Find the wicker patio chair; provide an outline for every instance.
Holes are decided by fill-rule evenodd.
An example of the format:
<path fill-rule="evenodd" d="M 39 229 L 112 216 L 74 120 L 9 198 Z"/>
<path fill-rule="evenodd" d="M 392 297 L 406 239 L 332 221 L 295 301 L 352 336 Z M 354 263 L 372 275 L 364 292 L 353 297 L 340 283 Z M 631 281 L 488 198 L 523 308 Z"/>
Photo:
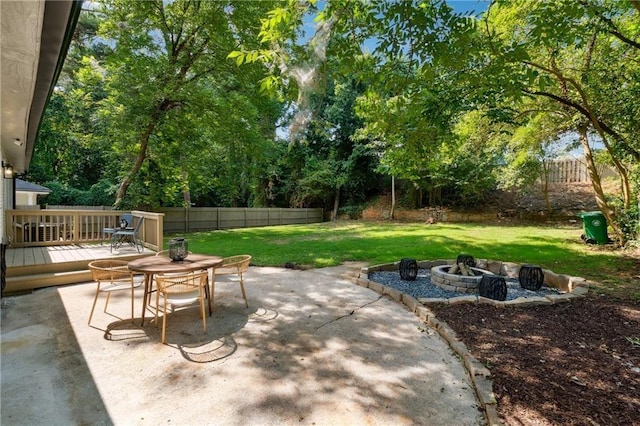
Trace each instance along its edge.
<path fill-rule="evenodd" d="M 238 256 L 225 257 L 221 265 L 213 269 L 213 274 L 211 288 L 211 298 L 215 299 L 215 285 L 216 281 L 221 282 L 235 282 L 239 283 L 245 303 L 246 308 L 249 307 L 244 286 L 243 274 L 246 272 L 250 264 L 252 257 L 249 255 L 236 255 Z"/>
<path fill-rule="evenodd" d="M 92 278 L 97 284 L 96 291 L 88 323 L 90 325 L 98 297 L 102 293 L 106 293 L 107 297 L 105 303 L 104 311 L 106 313 L 111 293 L 115 291 L 129 290 L 131 297 L 131 319 L 133 322 L 134 314 L 134 288 L 138 287 L 143 283 L 135 281 L 133 272 L 129 270 L 126 261 L 114 260 L 97 260 L 87 264 L 92 274 Z"/>
<path fill-rule="evenodd" d="M 203 330 L 206 334 L 206 317 L 204 305 L 205 291 L 207 284 L 207 271 L 200 271 L 179 275 L 156 275 L 157 290 L 156 295 L 156 313 L 155 317 L 157 325 L 159 308 L 162 304 L 163 314 L 162 335 L 161 340 L 164 345 L 166 338 L 167 307 L 171 305 L 171 312 L 176 308 L 183 307 L 199 302 L 203 326 Z"/>

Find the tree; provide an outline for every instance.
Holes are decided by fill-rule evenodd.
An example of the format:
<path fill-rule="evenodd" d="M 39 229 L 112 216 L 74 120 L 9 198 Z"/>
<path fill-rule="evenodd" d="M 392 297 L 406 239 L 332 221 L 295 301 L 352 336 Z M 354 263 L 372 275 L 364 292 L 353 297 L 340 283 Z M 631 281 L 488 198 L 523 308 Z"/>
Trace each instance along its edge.
<path fill-rule="evenodd" d="M 305 6 L 293 1 L 272 11 L 262 20 L 261 41 L 269 48 L 236 50 L 230 56 L 240 64 L 259 61 L 269 64 L 273 74 L 262 82 L 264 89 L 285 88 L 282 93 L 287 93 L 288 83 L 297 83 L 295 100 L 297 107 L 307 105 L 310 88 L 328 80 L 349 77 L 368 85 L 368 91 L 358 102 L 358 115 L 366 124 L 358 134 L 361 139 L 371 139 L 381 153 L 382 169 L 387 173 L 418 181 L 426 174 L 426 164 L 422 159 L 436 150 L 451 127 L 451 118 L 461 109 L 467 108 L 452 94 L 438 98 L 450 80 L 438 75 L 437 69 L 456 65 L 450 55 L 463 54 L 462 43 L 473 33 L 474 21 L 455 14 L 445 1 L 385 1 L 361 2 L 336 1 L 327 3 L 320 12 L 313 1 Z M 304 47 L 300 41 L 300 30 L 307 15 L 316 15 L 317 31 Z M 366 41 L 374 38 L 377 43 L 371 54 L 366 54 Z"/>
<path fill-rule="evenodd" d="M 372 150 L 366 146 L 368 141 L 355 139 L 355 132 L 361 125 L 361 121 L 356 115 L 355 108 L 357 96 L 364 91 L 363 87 L 349 78 L 336 82 L 330 78 L 326 94 L 313 97 L 310 103 L 314 111 L 307 126 L 299 136 L 299 144 L 304 145 L 305 159 L 301 166 L 295 199 L 296 205 L 312 202 L 332 211 L 332 219 L 336 220 L 341 203 L 353 206 L 362 203 L 373 189 L 377 188 L 375 174 L 370 173 L 375 167 L 377 160 Z"/>
<path fill-rule="evenodd" d="M 101 125 L 95 118 L 98 103 L 106 96 L 102 78 L 103 70 L 95 57 L 102 58 L 109 51 L 107 46 L 94 40 L 97 23 L 92 14 L 85 12 L 80 15 L 73 42 L 70 47 L 68 57 L 44 115 L 27 178 L 38 183 L 55 180 L 80 190 L 87 190 L 104 178 L 105 172 L 108 166 L 108 147 L 104 146 L 100 137 Z"/>
<path fill-rule="evenodd" d="M 107 124 L 107 132 L 121 161 L 121 179 L 116 196 L 116 205 L 122 205 L 130 185 L 135 184 L 139 192 L 147 194 L 147 203 L 153 202 L 158 195 L 167 200 L 177 191 L 185 191 L 189 186 L 190 168 L 199 168 L 213 159 L 195 148 L 214 141 L 202 141 L 202 134 L 210 134 L 216 123 L 204 119 L 214 120 L 228 113 L 222 110 L 221 98 L 231 92 L 246 90 L 248 78 L 257 81 L 262 70 L 257 64 L 240 74 L 226 59 L 228 53 L 241 43 L 252 43 L 247 31 L 255 24 L 255 19 L 273 5 L 268 2 L 237 3 L 230 1 L 206 2 L 183 0 L 168 3 L 161 1 L 132 2 L 124 0 L 113 0 L 104 3 L 101 12 L 105 15 L 100 24 L 99 35 L 113 42 L 113 54 L 109 55 L 105 64 L 108 96 L 101 105 L 101 117 Z M 188 172 L 164 176 L 168 185 L 152 196 L 143 180 L 136 180 L 142 170 L 145 174 L 166 170 L 168 164 L 179 165 Z M 261 126 L 254 122 L 244 122 L 239 118 L 244 114 L 237 112 L 235 126 Z M 274 107 L 268 104 L 266 114 L 273 114 Z M 217 139 L 217 143 L 232 143 Z M 234 129 L 225 129 L 232 134 Z"/>
<path fill-rule="evenodd" d="M 105 4 L 98 34 L 110 41 L 88 61 L 82 61 L 77 75 L 94 83 L 65 92 L 59 110 L 71 117 L 76 111 L 88 111 L 76 135 L 51 126 L 65 140 L 83 147 L 108 142 L 114 146 L 101 173 L 119 177 L 119 204 L 129 188 L 136 188 L 127 203 L 158 204 L 187 203 L 191 200 L 215 200 L 232 205 L 285 202 L 301 205 L 317 203 L 333 209 L 357 199 L 375 163 L 383 173 L 409 181 L 422 205 L 422 192 L 428 192 L 429 203 L 444 201 L 460 205 L 476 203 L 483 192 L 497 185 L 520 183 L 542 174 L 553 137 L 571 131 L 579 135 L 588 158 L 591 134 L 597 134 L 621 177 L 621 207 L 628 210 L 632 197 L 632 182 L 640 180 L 640 143 L 637 137 L 640 89 L 640 16 L 637 3 L 602 0 L 542 2 L 496 0 L 482 19 L 456 14 L 444 0 L 416 1 L 395 0 L 257 3 L 175 1 L 133 2 L 113 0 Z M 590 161 L 598 203 L 622 241 L 624 237 L 615 220 L 620 210 L 598 190 L 596 163 Z M 278 117 L 294 114 L 291 146 L 273 141 Z M 272 100 L 254 95 L 258 87 L 276 96 Z M 315 17 L 316 31 L 311 35 L 306 24 Z M 92 138 L 82 134 L 82 128 L 91 129 Z"/>
<path fill-rule="evenodd" d="M 571 123 L 566 121 L 569 117 L 564 114 L 551 114 L 552 109 L 545 105 L 550 101 L 540 100 L 525 101 L 521 110 L 522 116 L 518 124 L 508 127 L 509 138 L 505 160 L 505 165 L 498 179 L 502 188 L 523 188 L 532 186 L 539 181 L 544 198 L 547 212 L 551 214 L 552 210 L 549 195 L 549 175 L 551 162 L 563 154 L 567 154 L 574 145 L 568 142 L 562 142 L 563 138 L 572 130 Z"/>
<path fill-rule="evenodd" d="M 624 101 L 617 105 L 602 98 L 620 98 L 620 91 L 603 82 L 612 80 L 625 81 L 630 72 L 637 77 L 638 37 L 637 23 L 640 15 L 623 2 L 603 1 L 559 2 L 514 2 L 498 1 L 492 6 L 483 26 L 488 42 L 489 59 L 494 65 L 488 68 L 498 72 L 491 76 L 503 85 L 506 94 L 516 100 L 526 96 L 546 99 L 555 102 L 555 111 L 550 113 L 564 115 L 568 121 L 575 123 L 574 130 L 580 133 L 583 146 L 587 147 L 585 123 L 599 135 L 621 177 L 624 205 L 628 209 L 631 199 L 631 189 L 628 176 L 629 165 L 640 160 L 640 150 L 633 133 L 628 131 L 629 120 L 621 105 L 634 105 L 626 96 L 638 90 L 632 82 L 630 91 L 624 90 Z M 597 202 L 623 244 L 625 237 L 616 222 L 616 214 L 599 189 L 594 165 L 592 175 Z M 586 158 L 591 154 L 585 149 Z"/>

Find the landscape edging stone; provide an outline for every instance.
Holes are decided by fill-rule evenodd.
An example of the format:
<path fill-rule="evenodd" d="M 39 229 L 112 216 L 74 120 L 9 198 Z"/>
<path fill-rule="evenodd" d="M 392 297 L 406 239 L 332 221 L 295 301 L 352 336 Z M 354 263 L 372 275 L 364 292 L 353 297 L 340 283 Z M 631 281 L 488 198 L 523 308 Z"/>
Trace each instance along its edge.
<path fill-rule="evenodd" d="M 400 291 L 368 279 L 369 272 L 376 271 L 389 271 L 398 269 L 399 261 L 394 263 L 371 266 L 362 269 L 359 278 L 355 280 L 356 284 L 372 289 L 382 296 L 386 295 L 397 301 L 402 303 L 418 317 L 438 333 L 461 358 L 474 386 L 474 390 L 483 409 L 488 425 L 502 425 L 497 410 L 497 402 L 493 389 L 493 382 L 490 370 L 477 360 L 471 353 L 464 343 L 446 323 L 438 320 L 431 310 L 423 305 L 433 303 L 484 303 L 499 307 L 518 307 L 569 302 L 572 298 L 584 296 L 588 291 L 589 281 L 583 278 L 557 274 L 545 269 L 545 283 L 568 293 L 541 297 L 525 298 L 521 297 L 510 301 L 499 301 L 478 296 L 470 296 L 463 293 L 459 296 L 451 298 L 424 298 L 416 299 L 402 292 L 398 300 L 395 296 Z M 479 259 L 476 264 L 482 269 L 486 269 L 498 275 L 517 276 L 521 265 L 513 263 Z M 425 269 L 435 266 L 453 264 L 455 260 L 418 261 L 419 267 Z M 551 274 L 547 282 L 547 273 Z"/>

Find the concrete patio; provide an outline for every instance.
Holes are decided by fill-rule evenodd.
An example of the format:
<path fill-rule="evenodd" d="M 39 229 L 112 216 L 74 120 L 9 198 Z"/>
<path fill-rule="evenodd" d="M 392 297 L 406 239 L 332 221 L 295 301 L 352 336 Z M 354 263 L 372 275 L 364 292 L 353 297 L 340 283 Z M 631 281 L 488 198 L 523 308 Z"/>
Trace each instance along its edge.
<path fill-rule="evenodd" d="M 343 277 L 344 267 L 304 271 L 275 268 L 250 268 L 245 280 L 250 309 L 245 308 L 238 284 L 217 284 L 214 315 L 207 318 L 207 334 L 203 333 L 197 309 L 188 309 L 169 314 L 166 345 L 160 344 L 160 330 L 152 320 L 140 327 L 142 287 L 136 292 L 136 319 L 129 323 L 127 291 L 113 294 L 107 314 L 101 311 L 105 299 L 99 299 L 91 326 L 86 325 L 96 284 L 90 283 L 38 290 L 32 294 L 3 298 L 1 313 L 1 424 L 6 425 L 93 425 L 168 424 L 191 425 L 374 424 L 477 425 L 485 422 L 468 373 L 443 339 L 403 306 L 368 289 L 353 284 Z"/>

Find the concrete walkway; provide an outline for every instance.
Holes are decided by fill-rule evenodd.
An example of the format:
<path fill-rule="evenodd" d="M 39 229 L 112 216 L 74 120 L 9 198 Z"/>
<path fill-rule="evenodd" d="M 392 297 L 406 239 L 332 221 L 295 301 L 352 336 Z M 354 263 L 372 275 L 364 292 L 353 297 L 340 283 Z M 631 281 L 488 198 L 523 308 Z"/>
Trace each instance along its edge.
<path fill-rule="evenodd" d="M 140 328 L 141 288 L 136 291 L 136 322 L 128 322 L 128 293 L 113 294 L 107 314 L 102 312 L 100 299 L 90 327 L 87 321 L 96 285 L 92 283 L 39 290 L 32 294 L 3 298 L 1 314 L 1 425 L 157 425 L 313 425 L 476 425 L 485 423 L 468 373 L 441 337 L 400 304 L 341 278 L 343 267 L 307 271 L 251 267 L 245 281 L 250 308 L 246 309 L 237 283 L 216 285 L 215 312 L 208 318 L 206 335 L 196 309 L 181 310 L 169 315 L 166 346 L 160 343 L 160 330 L 152 320 Z"/>

